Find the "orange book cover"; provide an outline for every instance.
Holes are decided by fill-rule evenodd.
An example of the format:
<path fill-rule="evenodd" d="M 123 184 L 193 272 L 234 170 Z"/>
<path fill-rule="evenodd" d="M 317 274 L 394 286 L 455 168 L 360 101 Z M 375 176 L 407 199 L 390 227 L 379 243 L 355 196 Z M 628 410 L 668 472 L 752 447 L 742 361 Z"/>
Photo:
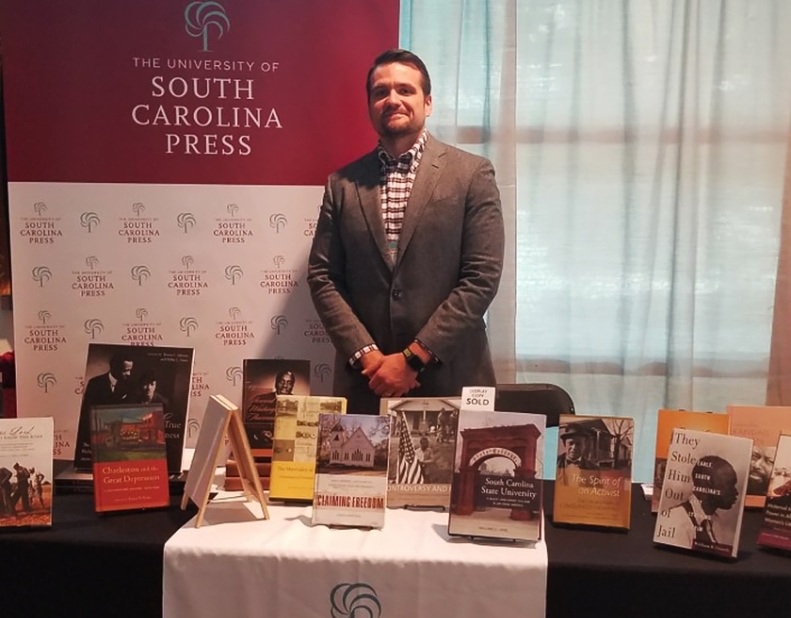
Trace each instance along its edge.
<path fill-rule="evenodd" d="M 653 513 L 657 513 L 663 486 L 663 481 L 673 430 L 677 428 L 704 431 L 728 435 L 729 419 L 728 414 L 698 411 L 691 411 L 672 409 L 661 409 L 658 411 L 655 456 L 655 461 L 651 507 Z"/>
<path fill-rule="evenodd" d="M 764 507 L 771 474 L 775 459 L 777 443 L 781 434 L 791 434 L 791 406 L 727 405 L 727 412 L 730 419 L 730 435 L 751 438 L 753 445 L 747 488 L 746 507 L 760 508 Z"/>
<path fill-rule="evenodd" d="M 558 453 L 556 468 L 553 521 L 557 523 L 628 529 L 630 525 L 632 469 L 634 434 L 634 422 L 632 418 L 622 417 L 560 415 Z"/>
<path fill-rule="evenodd" d="M 95 511 L 102 512 L 143 509 L 169 506 L 170 500 L 164 416 L 162 404 L 118 404 L 91 407 L 91 444 L 93 455 L 93 466 Z"/>

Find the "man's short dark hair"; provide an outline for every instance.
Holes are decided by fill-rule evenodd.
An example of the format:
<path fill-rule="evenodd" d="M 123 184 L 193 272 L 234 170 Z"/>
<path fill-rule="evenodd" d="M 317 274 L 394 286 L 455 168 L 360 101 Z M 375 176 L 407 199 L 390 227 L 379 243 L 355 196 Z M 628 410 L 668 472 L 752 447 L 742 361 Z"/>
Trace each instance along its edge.
<path fill-rule="evenodd" d="M 118 370 L 123 369 L 124 363 L 128 361 L 134 363 L 134 360 L 131 353 L 127 351 L 116 351 L 111 357 L 109 361 L 109 366 L 111 370 L 119 369 Z"/>
<path fill-rule="evenodd" d="M 379 55 L 374 61 L 368 72 L 366 83 L 366 88 L 368 100 L 370 101 L 372 86 L 372 77 L 375 70 L 380 66 L 396 63 L 406 64 L 412 66 L 421 73 L 421 85 L 424 95 L 427 96 L 431 94 L 431 80 L 425 63 L 414 53 L 404 49 L 390 49 Z"/>

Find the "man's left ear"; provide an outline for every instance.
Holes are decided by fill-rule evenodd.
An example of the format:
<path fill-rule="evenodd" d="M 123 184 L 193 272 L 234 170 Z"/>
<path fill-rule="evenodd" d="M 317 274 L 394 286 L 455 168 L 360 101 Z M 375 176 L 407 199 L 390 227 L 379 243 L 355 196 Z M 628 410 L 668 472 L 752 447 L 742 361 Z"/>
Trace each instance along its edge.
<path fill-rule="evenodd" d="M 426 117 L 430 116 L 433 108 L 433 102 L 432 95 L 428 95 L 425 99 L 425 115 Z"/>

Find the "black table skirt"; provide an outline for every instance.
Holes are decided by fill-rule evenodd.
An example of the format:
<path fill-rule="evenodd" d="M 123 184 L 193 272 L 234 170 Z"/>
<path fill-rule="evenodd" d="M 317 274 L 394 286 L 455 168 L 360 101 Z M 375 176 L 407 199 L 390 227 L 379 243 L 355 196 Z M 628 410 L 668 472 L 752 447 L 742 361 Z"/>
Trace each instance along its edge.
<path fill-rule="evenodd" d="M 731 562 L 653 546 L 652 540 L 655 519 L 638 486 L 633 490 L 632 527 L 627 533 L 555 527 L 551 522 L 553 484 L 547 481 L 545 500 L 547 515 L 546 535 L 549 555 L 547 614 L 549 618 L 573 616 L 639 617 L 665 616 L 789 616 L 788 592 L 791 588 L 791 556 L 761 549 L 755 546 L 760 518 L 758 511 L 745 513 L 738 560 Z M 91 494 L 56 496 L 53 529 L 34 531 L 0 530 L 0 570 L 4 592 L 0 597 L 0 617 L 74 618 L 156 618 L 161 616 L 164 542 L 196 512 L 194 506 L 182 512 L 175 497 L 170 509 L 102 515 L 95 514 Z"/>

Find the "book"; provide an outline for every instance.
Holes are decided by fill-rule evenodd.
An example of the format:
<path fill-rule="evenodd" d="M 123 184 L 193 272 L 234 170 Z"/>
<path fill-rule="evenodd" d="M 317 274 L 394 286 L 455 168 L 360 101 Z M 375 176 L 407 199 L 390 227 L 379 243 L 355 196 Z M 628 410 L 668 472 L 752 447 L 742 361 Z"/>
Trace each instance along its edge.
<path fill-rule="evenodd" d="M 331 414 L 321 413 L 319 417 L 317 455 L 312 514 L 312 523 L 339 526 L 383 528 L 385 519 L 385 504 L 387 487 L 388 455 L 391 417 L 385 416 Z"/>
<path fill-rule="evenodd" d="M 269 498 L 274 500 L 297 501 L 312 501 L 313 497 L 316 463 L 319 414 L 324 413 L 346 414 L 346 399 L 338 397 L 302 396 L 277 395 Z"/>
<path fill-rule="evenodd" d="M 277 395 L 310 395 L 310 360 L 276 359 L 243 359 L 242 419 L 253 455 L 256 460 L 267 460 L 272 457 L 273 446 L 276 399 Z"/>
<path fill-rule="evenodd" d="M 730 435 L 745 437 L 753 440 L 750 470 L 747 484 L 745 506 L 749 508 L 760 508 L 764 506 L 774 461 L 778 438 L 782 433 L 791 434 L 791 406 L 727 405 L 727 413 L 730 419 Z"/>
<path fill-rule="evenodd" d="M 625 529 L 630 527 L 632 467 L 634 435 L 634 420 L 626 417 L 561 415 L 558 436 L 558 450 L 554 499 L 553 519 L 554 523 Z"/>
<path fill-rule="evenodd" d="M 240 476 L 240 470 L 238 462 L 233 458 L 229 458 L 225 464 L 227 478 L 238 477 Z M 255 468 L 260 478 L 261 477 L 269 477 L 271 473 L 271 462 L 255 462 Z"/>
<path fill-rule="evenodd" d="M 96 512 L 105 512 L 164 507 L 170 505 L 169 481 L 163 404 L 124 404 L 92 406 L 91 444 L 93 455 L 94 500 Z"/>
<path fill-rule="evenodd" d="M 74 459 L 75 469 L 79 471 L 93 471 L 93 456 L 91 446 L 91 408 L 98 405 L 139 404 L 159 403 L 163 406 L 168 468 L 170 474 L 180 474 L 185 437 L 194 357 L 194 349 L 186 348 L 89 343 Z"/>
<path fill-rule="evenodd" d="M 412 506 L 449 508 L 458 419 L 461 400 L 457 398 L 403 398 L 382 400 L 380 412 L 391 416 L 391 438 L 387 496 L 387 507 L 394 508 Z"/>
<path fill-rule="evenodd" d="M 546 416 L 538 414 L 461 409 L 459 413 L 448 524 L 448 534 L 455 535 L 526 541 L 535 541 L 541 539 L 543 452 Z"/>
<path fill-rule="evenodd" d="M 730 418 L 727 414 L 669 409 L 659 409 L 657 417 L 657 428 L 653 482 L 653 489 L 651 497 L 651 507 L 653 514 L 658 511 L 661 492 L 668 451 L 674 429 L 681 428 L 708 431 L 721 434 L 728 434 Z"/>
<path fill-rule="evenodd" d="M 675 429 L 672 434 L 653 542 L 717 556 L 735 558 L 737 554 L 752 447 L 752 439 L 687 429 Z"/>
<path fill-rule="evenodd" d="M 29 418 L 0 419 L 0 528 L 39 527 L 50 527 L 52 523 L 54 422 L 51 417 L 33 417 Z"/>
<path fill-rule="evenodd" d="M 779 435 L 776 445 L 774 463 L 767 489 L 765 505 L 757 543 L 763 546 L 791 551 L 791 433 Z"/>

